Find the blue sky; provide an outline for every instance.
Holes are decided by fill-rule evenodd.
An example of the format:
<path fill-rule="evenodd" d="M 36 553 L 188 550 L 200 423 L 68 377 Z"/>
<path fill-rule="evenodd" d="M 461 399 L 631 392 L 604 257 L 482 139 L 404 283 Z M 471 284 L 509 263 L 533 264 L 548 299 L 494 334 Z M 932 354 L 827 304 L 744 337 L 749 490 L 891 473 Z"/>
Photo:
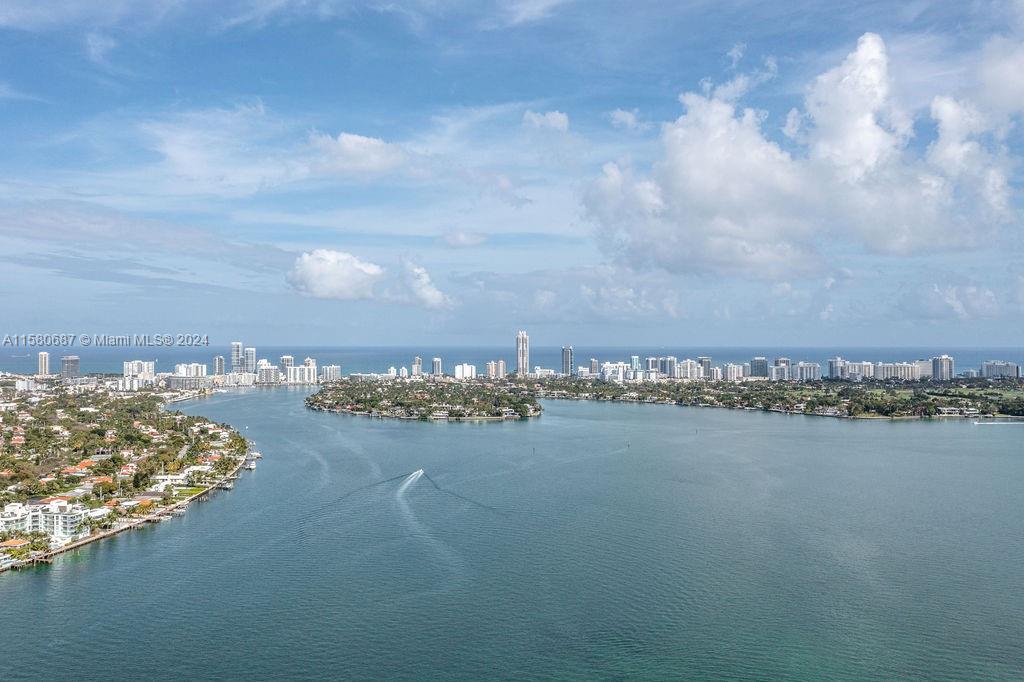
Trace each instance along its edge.
<path fill-rule="evenodd" d="M 1021 156 L 1024 150 L 1024 2 L 906 3 L 589 2 L 524 0 L 502 2 L 160 1 L 6 1 L 0 9 L 0 310 L 4 333 L 204 332 L 220 342 L 339 344 L 504 344 L 522 327 L 542 344 L 825 345 L 1016 345 L 1024 331 L 1024 270 Z"/>

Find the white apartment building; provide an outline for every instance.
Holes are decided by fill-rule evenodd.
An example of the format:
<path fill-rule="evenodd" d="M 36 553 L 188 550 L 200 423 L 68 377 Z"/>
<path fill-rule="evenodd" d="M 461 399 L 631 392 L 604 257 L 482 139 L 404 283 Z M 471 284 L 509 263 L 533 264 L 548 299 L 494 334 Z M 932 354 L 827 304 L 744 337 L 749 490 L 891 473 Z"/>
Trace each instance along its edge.
<path fill-rule="evenodd" d="M 43 504 L 28 505 L 20 503 L 7 504 L 0 514 L 0 532 L 14 531 L 27 533 L 36 532 L 45 533 L 51 537 L 51 544 L 58 545 L 88 536 L 89 530 L 83 527 L 89 510 L 82 505 L 59 500 Z"/>
<path fill-rule="evenodd" d="M 932 358 L 932 378 L 936 380 L 950 380 L 955 376 L 954 361 L 952 357 L 948 355 L 942 355 L 937 357 Z"/>
<path fill-rule="evenodd" d="M 175 365 L 175 376 L 194 377 L 203 377 L 207 376 L 207 366 L 203 363 L 180 363 Z"/>
<path fill-rule="evenodd" d="M 675 378 L 690 380 L 696 380 L 700 378 L 702 370 L 701 365 L 697 362 L 691 359 L 686 359 L 675 364 Z"/>
<path fill-rule="evenodd" d="M 269 363 L 268 361 L 260 361 L 267 363 L 257 367 L 256 376 L 256 383 L 263 384 L 278 384 L 281 380 L 281 373 L 278 367 Z"/>
<path fill-rule="evenodd" d="M 287 367 L 286 382 L 290 384 L 315 384 L 317 381 L 317 368 L 315 363 L 310 364 L 304 364 L 300 366 Z"/>
<path fill-rule="evenodd" d="M 874 378 L 884 380 L 892 379 L 908 381 L 921 379 L 918 366 L 915 362 L 896 362 L 888 363 L 878 362 L 874 368 Z"/>
<path fill-rule="evenodd" d="M 818 363 L 806 362 L 801 361 L 792 366 L 790 370 L 792 378 L 797 381 L 816 381 L 821 379 L 821 367 Z"/>
<path fill-rule="evenodd" d="M 457 380 L 468 380 L 476 378 L 477 370 L 476 366 L 468 363 L 455 365 L 454 371 L 454 375 Z"/>
<path fill-rule="evenodd" d="M 123 362 L 123 377 L 127 379 L 134 378 L 138 378 L 142 380 L 152 380 L 155 376 L 155 361 L 132 360 Z"/>

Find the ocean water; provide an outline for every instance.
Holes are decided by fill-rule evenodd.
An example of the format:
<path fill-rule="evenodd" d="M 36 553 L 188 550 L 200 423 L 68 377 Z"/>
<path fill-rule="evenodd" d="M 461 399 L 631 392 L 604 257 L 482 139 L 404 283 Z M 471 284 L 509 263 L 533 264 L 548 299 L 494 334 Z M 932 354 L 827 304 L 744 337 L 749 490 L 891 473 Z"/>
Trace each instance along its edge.
<path fill-rule="evenodd" d="M 664 679 L 1022 679 L 1024 673 L 1024 521 L 1024 426 L 975 426 L 967 421 L 869 422 L 673 406 L 547 401 L 541 419 L 499 424 L 397 422 L 308 411 L 302 406 L 305 389 L 236 391 L 181 405 L 183 410 L 231 423 L 255 441 L 266 457 L 234 487 L 192 507 L 185 516 L 89 546 L 46 567 L 0 575 L 0 679 L 108 679 L 147 678 Z"/>

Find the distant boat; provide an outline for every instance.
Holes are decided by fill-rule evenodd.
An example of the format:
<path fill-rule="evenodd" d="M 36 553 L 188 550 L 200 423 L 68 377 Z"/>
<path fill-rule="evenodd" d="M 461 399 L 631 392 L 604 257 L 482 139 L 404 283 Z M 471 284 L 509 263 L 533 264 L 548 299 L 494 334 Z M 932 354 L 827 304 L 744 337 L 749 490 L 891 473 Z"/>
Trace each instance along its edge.
<path fill-rule="evenodd" d="M 253 460 L 249 460 L 245 462 L 244 467 L 249 470 L 255 470 L 256 468 L 256 462 Z"/>

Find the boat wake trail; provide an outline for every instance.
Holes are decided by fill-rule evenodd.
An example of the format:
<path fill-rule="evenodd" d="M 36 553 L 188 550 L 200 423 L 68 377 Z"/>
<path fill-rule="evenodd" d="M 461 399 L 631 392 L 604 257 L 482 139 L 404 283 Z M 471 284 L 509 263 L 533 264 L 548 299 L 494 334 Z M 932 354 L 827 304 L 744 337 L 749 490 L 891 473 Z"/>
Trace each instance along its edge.
<path fill-rule="evenodd" d="M 352 489 L 336 498 L 319 506 L 316 510 L 319 512 L 342 503 L 347 499 L 363 491 L 396 481 L 408 478 L 417 472 L 408 472 L 371 483 Z"/>
<path fill-rule="evenodd" d="M 459 499 L 477 507 L 485 509 L 498 514 L 504 515 L 506 513 L 494 507 L 457 493 L 441 486 L 431 477 L 420 470 L 423 477 L 438 491 Z"/>
<path fill-rule="evenodd" d="M 418 519 L 410 507 L 406 499 L 406 491 L 424 475 L 424 470 L 420 469 L 408 475 L 397 491 L 395 497 L 406 523 L 414 536 L 420 538 L 431 547 L 441 560 L 448 564 L 455 573 L 460 573 L 461 560 L 451 549 L 448 545 L 434 536 Z"/>

